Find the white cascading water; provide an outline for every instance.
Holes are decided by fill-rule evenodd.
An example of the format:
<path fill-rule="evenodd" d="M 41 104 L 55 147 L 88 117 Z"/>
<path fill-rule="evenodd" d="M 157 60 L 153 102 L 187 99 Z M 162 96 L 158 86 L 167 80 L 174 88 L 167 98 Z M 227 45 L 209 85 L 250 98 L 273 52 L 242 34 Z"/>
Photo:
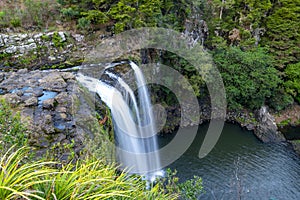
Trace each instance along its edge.
<path fill-rule="evenodd" d="M 77 80 L 91 91 L 97 93 L 111 110 L 114 125 L 116 145 L 116 157 L 122 168 L 132 173 L 144 175 L 147 180 L 154 181 L 157 176 L 163 176 L 163 172 L 161 170 L 160 160 L 158 150 L 158 145 L 156 135 L 156 127 L 149 94 L 144 77 L 139 67 L 134 62 L 129 62 L 130 65 L 134 72 L 137 86 L 138 100 L 135 96 L 133 91 L 127 83 L 121 78 L 110 72 L 105 72 L 109 77 L 116 80 L 119 87 L 124 91 L 120 91 L 104 82 L 100 80 L 79 74 L 77 76 Z"/>

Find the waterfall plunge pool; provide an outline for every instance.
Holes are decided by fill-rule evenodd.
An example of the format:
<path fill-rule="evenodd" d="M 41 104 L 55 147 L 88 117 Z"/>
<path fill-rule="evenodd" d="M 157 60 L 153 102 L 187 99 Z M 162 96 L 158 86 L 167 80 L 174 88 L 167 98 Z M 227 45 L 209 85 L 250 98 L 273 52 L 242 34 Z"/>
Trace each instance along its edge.
<path fill-rule="evenodd" d="M 300 159 L 287 143 L 271 144 L 262 143 L 254 136 L 252 132 L 241 129 L 238 125 L 229 124 L 225 124 L 222 134 L 217 144 L 211 152 L 205 157 L 201 159 L 197 156 L 208 127 L 208 123 L 200 126 L 196 137 L 189 149 L 177 160 L 167 167 L 177 171 L 177 175 L 182 181 L 193 178 L 194 175 L 202 177 L 205 192 L 199 196 L 199 199 L 215 199 L 219 200 L 224 199 L 245 199 L 280 200 L 284 199 L 291 200 L 300 198 Z M 171 134 L 166 136 L 159 136 L 159 142 L 160 146 L 166 145 L 175 136 Z M 186 134 L 198 127 L 185 128 Z"/>

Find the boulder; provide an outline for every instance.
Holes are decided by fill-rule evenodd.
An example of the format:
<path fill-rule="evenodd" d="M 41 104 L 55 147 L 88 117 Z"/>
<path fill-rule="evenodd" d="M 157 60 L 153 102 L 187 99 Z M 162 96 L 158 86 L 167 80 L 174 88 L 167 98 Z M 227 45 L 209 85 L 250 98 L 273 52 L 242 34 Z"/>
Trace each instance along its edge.
<path fill-rule="evenodd" d="M 285 139 L 283 135 L 278 131 L 278 128 L 275 122 L 275 118 L 269 113 L 266 106 L 263 106 L 258 112 L 257 116 L 258 122 L 258 124 L 254 130 L 254 132 L 259 139 L 260 139 L 264 142 L 278 142 L 285 141 Z"/>
<path fill-rule="evenodd" d="M 27 105 L 28 107 L 31 106 L 36 106 L 38 104 L 38 100 L 37 97 L 31 97 L 24 102 L 26 107 Z"/>
<path fill-rule="evenodd" d="M 10 105 L 15 106 L 16 106 L 21 103 L 22 99 L 21 101 L 21 97 L 14 93 L 9 93 L 11 94 L 5 94 L 3 97 Z"/>
<path fill-rule="evenodd" d="M 67 84 L 60 74 L 59 72 L 53 72 L 51 73 L 39 80 L 40 86 L 47 90 L 51 91 L 60 92 L 65 91 L 67 86 Z"/>
<path fill-rule="evenodd" d="M 42 102 L 42 107 L 45 109 L 50 109 L 54 108 L 54 106 L 55 100 L 52 98 L 48 99 L 47 99 Z"/>

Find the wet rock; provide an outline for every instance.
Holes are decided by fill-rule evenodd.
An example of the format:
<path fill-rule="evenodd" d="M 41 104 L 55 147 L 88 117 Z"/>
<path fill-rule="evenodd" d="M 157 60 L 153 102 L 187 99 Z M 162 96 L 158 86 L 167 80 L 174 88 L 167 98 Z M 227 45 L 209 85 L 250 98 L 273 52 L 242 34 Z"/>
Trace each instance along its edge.
<path fill-rule="evenodd" d="M 253 124 L 247 124 L 246 127 L 246 129 L 250 131 L 255 129 L 255 125 Z"/>
<path fill-rule="evenodd" d="M 21 90 L 16 90 L 12 93 L 14 93 L 21 97 L 22 95 L 23 97 L 24 92 Z"/>
<path fill-rule="evenodd" d="M 48 135 L 50 134 L 54 134 L 55 133 L 55 129 L 53 124 L 52 117 L 50 114 L 46 114 L 43 116 L 41 116 L 37 119 L 35 119 L 35 124 L 39 126 L 41 127 L 39 127 L 43 132 L 44 133 Z"/>
<path fill-rule="evenodd" d="M 39 134 L 31 134 L 30 139 L 30 145 L 40 148 L 49 148 L 51 144 L 49 143 L 51 142 L 45 135 Z M 43 156 L 45 155 L 40 155 Z"/>
<path fill-rule="evenodd" d="M 78 42 L 82 42 L 84 39 L 84 35 L 76 34 L 72 34 L 73 38 Z"/>
<path fill-rule="evenodd" d="M 59 117 L 62 119 L 67 119 L 67 117 L 66 113 L 59 113 Z"/>
<path fill-rule="evenodd" d="M 258 121 L 259 123 L 254 132 L 258 138 L 259 138 L 264 142 L 277 142 L 284 141 L 285 139 L 283 135 L 278 131 L 278 128 L 275 122 L 275 118 L 268 112 L 267 107 L 264 106 L 259 110 L 258 115 Z"/>
<path fill-rule="evenodd" d="M 42 78 L 39 82 L 41 87 L 42 87 L 47 90 L 59 92 L 61 92 L 65 90 L 67 86 L 67 84 L 60 74 L 58 73 L 60 72 L 53 72 Z"/>
<path fill-rule="evenodd" d="M 22 69 L 18 70 L 19 75 L 20 74 L 23 74 L 28 73 L 28 69 Z"/>
<path fill-rule="evenodd" d="M 71 103 L 71 101 L 70 97 L 67 92 L 62 92 L 56 96 L 55 99 L 58 103 L 60 105 L 66 105 Z"/>
<path fill-rule="evenodd" d="M 89 105 L 85 99 L 88 95 L 82 93 L 78 86 L 73 73 L 67 72 L 60 72 L 55 70 L 43 71 L 35 70 L 37 71 L 20 70 L 16 72 L 1 72 L 0 75 L 3 79 L 0 83 L 0 87 L 5 94 L 4 97 L 8 99 L 9 103 L 18 105 L 21 110 L 21 120 L 27 124 L 30 133 L 29 142 L 31 145 L 39 148 L 38 152 L 41 155 L 47 151 L 51 151 L 51 148 L 57 143 L 67 142 L 66 143 L 71 145 L 72 141 L 76 141 L 73 148 L 77 153 L 83 148 L 85 139 L 87 134 L 85 129 L 80 132 L 77 125 L 77 116 L 81 116 L 83 121 L 82 126 L 89 130 L 87 123 L 93 124 L 97 122 L 94 117 L 94 111 Z M 57 157 L 61 156 L 64 152 L 58 152 Z M 80 115 L 76 115 L 78 111 Z"/>
<path fill-rule="evenodd" d="M 60 143 L 64 140 L 66 139 L 66 135 L 63 133 L 59 133 L 61 134 L 57 134 L 54 139 L 55 142 Z"/>
<path fill-rule="evenodd" d="M 38 100 L 37 97 L 31 97 L 24 102 L 26 104 L 24 105 L 28 107 L 31 106 L 36 106 L 38 104 Z"/>
<path fill-rule="evenodd" d="M 0 95 L 4 95 L 6 92 L 2 89 L 0 87 Z"/>
<path fill-rule="evenodd" d="M 3 81 L 5 76 L 3 75 L 5 74 L 0 72 L 0 82 L 2 82 Z"/>
<path fill-rule="evenodd" d="M 59 106 L 54 110 L 57 112 L 62 113 L 66 113 L 67 112 L 67 108 L 65 107 Z"/>
<path fill-rule="evenodd" d="M 289 141 L 289 143 L 291 143 L 294 150 L 299 156 L 300 154 L 300 144 L 299 140 L 297 141 L 298 140 L 294 141 Z"/>
<path fill-rule="evenodd" d="M 55 131 L 58 132 L 62 132 L 66 130 L 66 125 L 62 122 L 55 122 L 54 127 Z"/>
<path fill-rule="evenodd" d="M 55 99 L 51 98 L 49 99 L 47 99 L 42 102 L 42 107 L 45 109 L 50 109 L 54 108 Z"/>
<path fill-rule="evenodd" d="M 32 92 L 34 96 L 39 97 L 43 95 L 43 88 L 39 87 L 35 88 L 34 88 Z"/>
<path fill-rule="evenodd" d="M 71 79 L 75 79 L 75 74 L 68 72 L 62 72 L 61 75 L 63 78 L 63 79 L 67 80 Z"/>

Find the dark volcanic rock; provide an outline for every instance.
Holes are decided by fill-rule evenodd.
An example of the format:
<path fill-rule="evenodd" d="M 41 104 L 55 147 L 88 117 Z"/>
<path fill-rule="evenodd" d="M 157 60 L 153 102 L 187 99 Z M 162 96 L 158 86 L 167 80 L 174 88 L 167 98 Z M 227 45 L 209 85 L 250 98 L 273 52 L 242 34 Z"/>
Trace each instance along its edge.
<path fill-rule="evenodd" d="M 36 106 L 38 104 L 38 100 L 37 97 L 32 97 L 28 98 L 27 100 L 25 100 L 24 104 L 25 102 L 25 106 Z"/>
<path fill-rule="evenodd" d="M 42 107 L 45 109 L 50 109 L 54 108 L 55 99 L 53 98 L 49 98 L 51 99 L 47 99 L 42 102 Z"/>
<path fill-rule="evenodd" d="M 60 74 L 59 72 L 52 72 L 41 79 L 39 80 L 40 84 L 40 86 L 47 90 L 52 91 L 61 92 L 66 90 L 67 84 L 63 78 Z"/>
<path fill-rule="evenodd" d="M 283 135 L 278 131 L 278 128 L 275 122 L 275 121 L 274 117 L 270 114 L 265 106 L 264 106 L 259 110 L 258 115 L 258 121 L 259 123 L 254 132 L 257 136 L 259 138 L 264 142 L 277 142 L 284 141 L 285 139 Z"/>
<path fill-rule="evenodd" d="M 80 141 L 73 146 L 75 152 L 79 153 L 79 149 L 82 149 L 83 145 L 84 132 L 77 131 L 77 129 L 73 115 L 76 109 L 80 109 L 80 106 L 75 107 L 73 101 L 79 98 L 79 90 L 75 88 L 77 87 L 74 74 L 70 72 L 48 71 L 34 71 L 20 70 L 17 72 L 4 72 L 0 74 L 0 87 L 4 98 L 12 105 L 21 111 L 21 119 L 28 124 L 28 128 L 30 133 L 29 138 L 29 143 L 38 149 L 37 151 L 40 155 L 44 155 L 47 151 L 51 151 L 56 144 L 62 142 L 70 144 L 74 141 Z M 92 111 L 87 109 L 86 108 L 83 115 L 91 115 Z M 56 154 L 59 158 L 63 154 L 62 150 L 57 150 Z M 78 105 L 81 103 L 77 102 Z"/>

